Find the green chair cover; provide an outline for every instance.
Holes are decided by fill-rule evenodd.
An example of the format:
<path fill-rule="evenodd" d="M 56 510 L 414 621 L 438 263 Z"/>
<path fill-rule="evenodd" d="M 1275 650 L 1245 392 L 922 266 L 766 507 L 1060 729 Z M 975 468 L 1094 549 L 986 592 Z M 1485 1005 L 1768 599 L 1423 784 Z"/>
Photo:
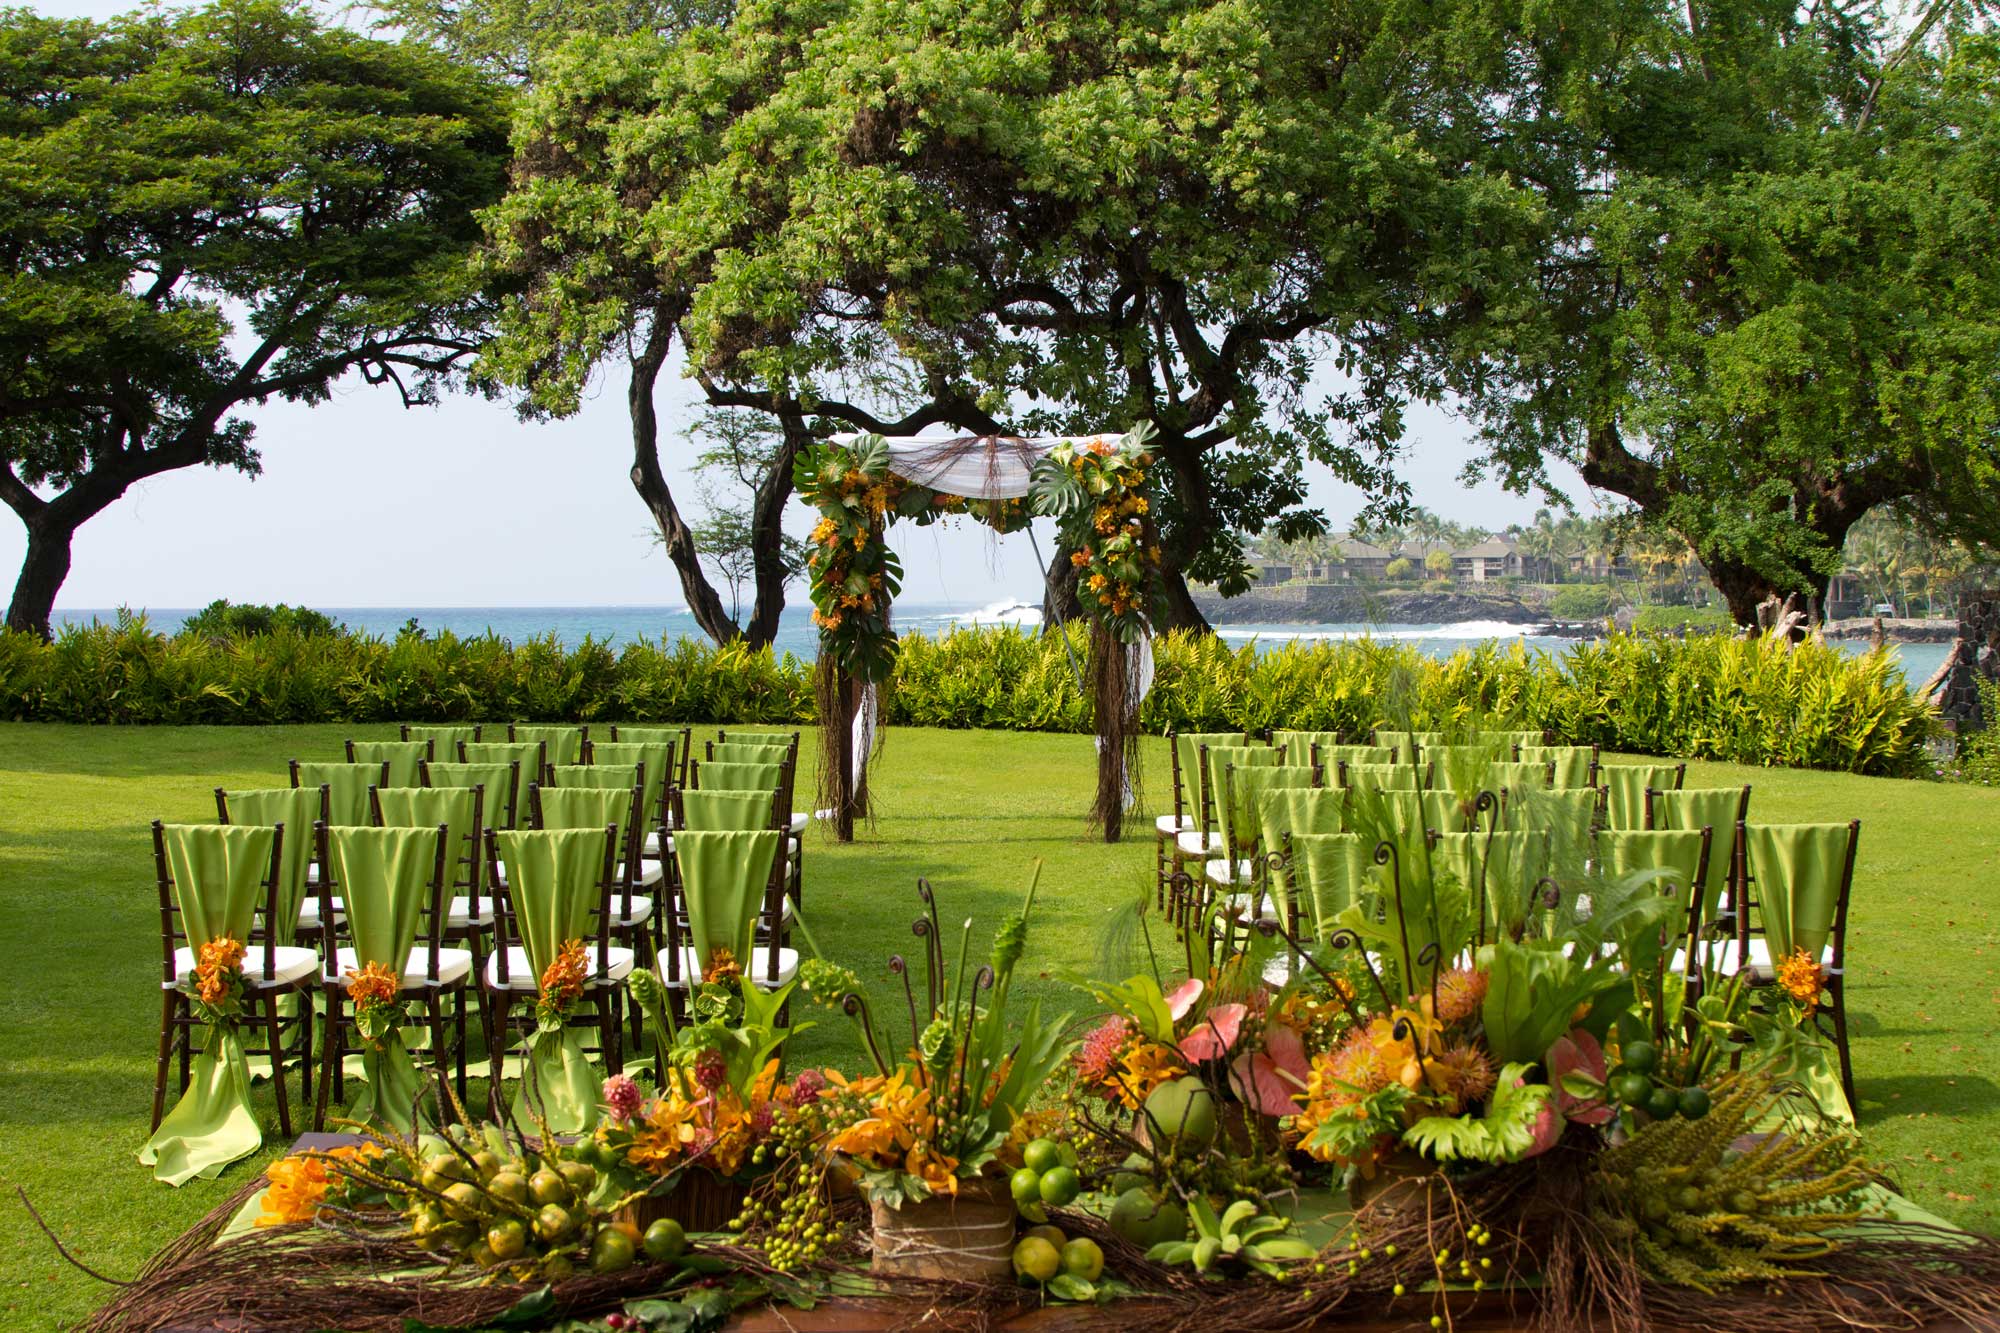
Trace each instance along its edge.
<path fill-rule="evenodd" d="M 1336 917 L 1350 905 L 1367 902 L 1371 896 L 1374 845 L 1358 834 L 1294 833 L 1291 841 L 1293 868 L 1304 890 L 1300 913 L 1315 938 L 1323 939 L 1332 932 Z M 1281 891 L 1290 892 L 1288 884 Z"/>
<path fill-rule="evenodd" d="M 1443 833 L 1463 832 L 1468 829 L 1471 815 L 1459 794 L 1450 790 L 1430 790 L 1421 793 L 1424 824 L 1427 829 Z"/>
<path fill-rule="evenodd" d="M 401 728 L 402 739 L 409 741 L 430 741 L 433 747 L 429 757 L 434 761 L 451 762 L 456 760 L 458 742 L 478 742 L 482 734 L 480 727 L 473 725 L 439 725 L 405 724 Z"/>
<path fill-rule="evenodd" d="M 603 763 L 587 765 L 561 765 L 552 767 L 548 772 L 549 782 L 543 787 L 572 788 L 622 789 L 628 791 L 634 787 L 643 785 L 642 764 Z"/>
<path fill-rule="evenodd" d="M 1469 902 L 1477 902 L 1483 869 L 1488 921 L 1505 930 L 1526 916 L 1531 896 L 1538 882 L 1549 873 L 1549 839 L 1544 834 L 1510 830 L 1488 834 L 1484 831 L 1441 834 L 1432 850 L 1434 872 L 1440 869 L 1452 875 L 1463 888 Z"/>
<path fill-rule="evenodd" d="M 1415 763 L 1415 732 L 1377 728 L 1373 732 L 1374 747 L 1391 749 L 1396 753 L 1393 762 L 1403 764 Z"/>
<path fill-rule="evenodd" d="M 1680 787 L 1684 766 L 1643 764 L 1619 765 L 1600 765 L 1599 774 L 1601 783 L 1607 791 L 1606 823 L 1609 828 L 1624 830 L 1643 829 L 1645 824 L 1644 799 L 1646 789 L 1675 790 Z"/>
<path fill-rule="evenodd" d="M 1264 850 L 1268 853 L 1282 850 L 1287 837 L 1300 834 L 1336 834 L 1345 831 L 1343 814 L 1346 792 L 1339 788 L 1281 786 L 1262 791 L 1258 803 Z M 1282 895 L 1289 896 L 1291 889 L 1286 868 L 1274 861 L 1272 875 Z"/>
<path fill-rule="evenodd" d="M 432 789 L 459 789 L 484 788 L 484 805 L 481 817 L 489 827 L 506 828 L 518 823 L 513 802 L 514 773 L 507 763 L 444 763 L 432 762 L 423 766 L 422 772 Z"/>
<path fill-rule="evenodd" d="M 542 781 L 545 747 L 538 742 L 483 742 L 460 744 L 460 762 L 472 764 L 495 764 L 518 763 L 519 767 L 512 805 L 512 823 L 517 826 L 524 822 L 528 807 L 527 786 Z M 489 803 L 494 787 L 488 787 Z"/>
<path fill-rule="evenodd" d="M 208 1026 L 202 1047 L 192 1063 L 188 1088 L 138 1153 L 139 1162 L 155 1167 L 155 1178 L 175 1186 L 195 1177 L 214 1178 L 229 1164 L 259 1150 L 263 1136 L 251 1107 L 251 1074 L 236 1022 L 232 1019 Z M 203 945 L 225 937 L 248 945 L 278 836 L 275 826 L 259 825 L 166 825 L 161 829 L 169 870 L 187 944 L 197 958 Z"/>
<path fill-rule="evenodd" d="M 1592 785 L 1591 767 L 1595 757 L 1594 749 L 1586 746 L 1548 746 L 1523 744 L 1518 754 L 1519 762 L 1540 763 L 1551 762 L 1555 764 L 1555 786 L 1560 789 L 1581 788 Z"/>
<path fill-rule="evenodd" d="M 1712 920 L 1733 868 L 1739 822 L 1746 820 L 1749 786 L 1724 788 L 1702 788 L 1654 791 L 1650 805 L 1653 829 L 1698 829 L 1706 826 L 1712 830 L 1707 882 L 1704 888 L 1704 920 Z"/>
<path fill-rule="evenodd" d="M 1487 741 L 1436 745 L 1422 747 L 1421 760 L 1431 765 L 1442 783 L 1448 774 L 1455 776 L 1466 775 L 1477 781 L 1494 762 L 1511 761 L 1512 745 Z"/>
<path fill-rule="evenodd" d="M 1203 747 L 1244 747 L 1247 743 L 1247 734 L 1238 732 L 1199 733 L 1193 732 L 1176 734 L 1172 739 L 1180 776 L 1180 789 L 1177 795 L 1184 805 L 1182 813 L 1204 826 L 1209 822 L 1209 794 L 1200 788 L 1200 753 Z"/>
<path fill-rule="evenodd" d="M 793 751 L 789 743 L 743 740 L 709 742 L 705 761 L 722 762 L 785 763 L 791 758 Z"/>
<path fill-rule="evenodd" d="M 544 829 L 594 829 L 616 828 L 622 856 L 634 814 L 632 792 L 636 783 L 621 789 L 609 786 L 599 787 L 539 788 L 536 794 L 540 817 L 540 827 Z"/>
<path fill-rule="evenodd" d="M 377 798 L 384 827 L 430 829 L 444 827 L 448 830 L 446 891 L 458 881 L 458 857 L 469 856 L 467 882 L 475 882 L 483 851 L 480 826 L 485 817 L 481 794 L 475 787 L 394 788 L 377 790 Z"/>
<path fill-rule="evenodd" d="M 1760 922 L 1773 968 L 1797 949 L 1822 960 L 1840 910 L 1852 844 L 1858 840 L 1858 828 L 1845 824 L 1746 825 L 1741 833 L 1748 872 L 1754 884 Z M 1802 1039 L 1794 1044 L 1795 1077 L 1803 1081 L 1823 1112 L 1850 1124 L 1854 1118 L 1832 1052 L 1815 1024 L 1797 1030 Z M 1830 966 L 1845 968 L 1845 957 L 1833 957 Z"/>
<path fill-rule="evenodd" d="M 1363 788 L 1349 788 L 1344 809 L 1346 831 L 1358 834 L 1364 838 L 1371 852 L 1377 843 L 1384 840 L 1393 840 L 1407 847 L 1427 830 L 1428 820 L 1423 793 L 1409 788 Z"/>
<path fill-rule="evenodd" d="M 545 763 L 553 765 L 572 765 L 581 762 L 585 730 L 582 726 L 566 725 L 515 724 L 509 727 L 509 740 L 515 743 L 543 742 L 545 746 Z"/>
<path fill-rule="evenodd" d="M 368 793 L 369 786 L 381 785 L 384 780 L 384 765 L 380 762 L 362 763 L 294 761 L 292 767 L 293 786 L 301 788 L 328 787 L 328 824 L 340 826 L 366 826 L 371 823 Z"/>
<path fill-rule="evenodd" d="M 388 781 L 384 785 L 391 787 L 416 787 L 419 783 L 419 762 L 431 757 L 429 741 L 350 741 L 346 742 L 349 761 L 357 763 L 386 763 L 388 767 Z"/>
<path fill-rule="evenodd" d="M 327 832 L 329 869 L 341 891 L 357 969 L 378 963 L 402 978 L 421 975 L 429 957 L 412 958 L 412 950 L 433 898 L 440 846 L 438 827 L 329 828 Z M 362 1039 L 362 1068 L 367 1087 L 350 1106 L 351 1119 L 377 1121 L 403 1135 L 412 1131 L 422 1079 L 405 1042 L 401 1023 L 394 1023 L 373 1040 Z M 457 792 L 403 792 L 395 794 L 439 797 Z M 449 868 L 452 851 L 448 837 L 442 848 Z"/>
<path fill-rule="evenodd" d="M 1328 783 L 1333 782 L 1338 765 L 1342 763 L 1360 764 L 1392 765 L 1398 762 L 1398 751 L 1393 747 L 1353 744 L 1322 745 L 1317 748 L 1317 756 L 1327 775 Z"/>
<path fill-rule="evenodd" d="M 1684 908 L 1693 902 L 1693 888 L 1704 875 L 1702 830 L 1628 830 L 1606 829 L 1597 833 L 1597 861 L 1604 874 L 1618 880 L 1640 871 L 1659 870 L 1668 872 L 1672 883 L 1677 887 Z M 1703 920 L 1713 920 L 1716 906 L 1704 890 L 1701 908 Z M 1676 930 L 1685 928 L 1676 921 Z"/>
<path fill-rule="evenodd" d="M 532 972 L 538 981 L 569 939 L 584 939 L 588 948 L 597 942 L 603 904 L 606 837 L 601 828 L 587 829 L 495 832 L 494 839 L 505 873 L 514 922 Z M 558 1028 L 540 1028 L 530 1036 L 522 1080 L 515 1093 L 514 1112 L 520 1124 L 532 1124 L 532 1105 L 537 1102 L 552 1131 L 582 1134 L 596 1124 L 598 1083 L 579 1032 L 566 1023 Z"/>
<path fill-rule="evenodd" d="M 685 786 L 693 747 L 688 729 L 683 728 L 633 726 L 613 726 L 610 730 L 613 743 L 672 744 L 677 768 L 665 780 Z"/>
<path fill-rule="evenodd" d="M 785 765 L 774 762 L 716 762 L 696 761 L 697 787 L 737 790 L 778 790 L 783 782 Z"/>
<path fill-rule="evenodd" d="M 746 976 L 750 974 L 750 961 L 757 920 L 764 901 L 774 862 L 782 848 L 783 833 L 773 829 L 717 831 L 677 831 L 673 851 L 679 868 L 690 936 L 700 970 L 705 974 L 716 949 L 728 948 Z"/>
<path fill-rule="evenodd" d="M 222 808 L 229 825 L 283 825 L 285 833 L 281 849 L 277 901 L 278 921 L 271 923 L 278 945 L 293 945 L 299 916 L 306 898 L 309 868 L 313 857 L 313 826 L 321 817 L 322 792 L 319 787 L 249 789 L 222 792 Z"/>
<path fill-rule="evenodd" d="M 1217 806 L 1218 826 L 1232 880 L 1236 875 L 1235 861 L 1240 857 L 1252 855 L 1260 843 L 1261 827 L 1259 812 L 1261 798 L 1266 792 L 1282 789 L 1309 789 L 1315 786 L 1316 770 L 1308 766 L 1260 765 L 1244 768 L 1228 767 L 1219 775 L 1224 798 Z M 1276 848 L 1265 846 L 1263 850 L 1270 851 Z"/>
<path fill-rule="evenodd" d="M 1345 776 L 1345 785 L 1351 788 L 1371 788 L 1379 790 L 1402 790 L 1415 791 L 1420 788 L 1420 768 L 1408 762 L 1386 765 L 1362 764 L 1349 764 L 1341 771 Z"/>
<path fill-rule="evenodd" d="M 693 831 L 752 831 L 773 829 L 775 816 L 774 793 L 767 790 L 743 791 L 712 788 L 681 793 L 681 811 L 686 829 Z"/>
<path fill-rule="evenodd" d="M 674 742 L 593 742 L 591 746 L 592 766 L 610 767 L 631 765 L 642 768 L 645 780 L 642 801 L 649 828 L 655 818 L 665 789 L 675 772 L 676 747 Z"/>
<path fill-rule="evenodd" d="M 1493 791 L 1521 789 L 1547 790 L 1552 787 L 1550 767 L 1547 763 L 1525 762 L 1496 762 L 1489 765 L 1486 772 L 1486 786 Z"/>
<path fill-rule="evenodd" d="M 1541 747 L 1547 744 L 1544 731 L 1531 730 L 1499 730 L 1480 733 L 1479 740 L 1496 742 L 1504 748 L 1506 757 L 1511 759 L 1514 746 L 1530 746 Z"/>
<path fill-rule="evenodd" d="M 1590 834 L 1599 816 L 1600 789 L 1592 787 L 1558 789 L 1509 789 L 1504 822 L 1509 829 L 1547 832 L 1555 838 L 1558 847 L 1573 851 L 1579 860 L 1588 851 Z"/>

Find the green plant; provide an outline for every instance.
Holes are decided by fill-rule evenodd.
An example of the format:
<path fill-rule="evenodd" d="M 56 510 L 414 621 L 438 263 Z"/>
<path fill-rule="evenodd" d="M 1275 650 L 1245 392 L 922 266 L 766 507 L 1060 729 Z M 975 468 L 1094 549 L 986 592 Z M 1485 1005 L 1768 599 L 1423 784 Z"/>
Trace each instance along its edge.
<path fill-rule="evenodd" d="M 329 635 L 343 632 L 344 627 L 322 612 L 301 606 L 252 604 L 234 604 L 225 599 L 218 599 L 183 621 L 178 633 L 225 640 L 235 635 L 257 635 L 288 631 L 302 636 Z"/>
<path fill-rule="evenodd" d="M 1577 584 L 1562 586 L 1549 602 L 1549 613 L 1559 620 L 1574 621 L 1600 620 L 1609 615 L 1617 601 L 1614 591 L 1610 586 L 1602 584 Z"/>
<path fill-rule="evenodd" d="M 1699 607 L 1648 605 L 1637 608 L 1632 618 L 1631 629 L 1634 633 L 1669 633 L 1706 632 L 1729 633 L 1735 629 L 1726 611 L 1719 607 Z"/>
<path fill-rule="evenodd" d="M 1161 1242 L 1146 1252 L 1149 1259 L 1168 1264 L 1190 1263 L 1203 1276 L 1234 1262 L 1274 1278 L 1283 1275 L 1282 1263 L 1311 1259 L 1316 1252 L 1311 1244 L 1294 1234 L 1287 1234 L 1290 1224 L 1282 1217 L 1261 1212 L 1255 1200 L 1237 1200 L 1218 1215 L 1206 1199 L 1196 1194 L 1189 1202 L 1189 1215 L 1195 1235 L 1191 1240 Z"/>

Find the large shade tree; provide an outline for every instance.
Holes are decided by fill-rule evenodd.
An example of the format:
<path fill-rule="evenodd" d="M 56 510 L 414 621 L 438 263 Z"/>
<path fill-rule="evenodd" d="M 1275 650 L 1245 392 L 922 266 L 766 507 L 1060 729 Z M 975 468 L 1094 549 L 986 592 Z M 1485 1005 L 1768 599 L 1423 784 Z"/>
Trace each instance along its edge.
<path fill-rule="evenodd" d="M 1496 468 L 1520 489 L 1546 484 L 1548 461 L 1560 458 L 1688 541 L 1742 624 L 1773 594 L 1823 594 L 1849 528 L 1874 507 L 1894 501 L 1946 536 L 1978 542 L 2000 536 L 2000 62 L 1992 39 L 1957 27 L 1957 5 L 1935 2 L 1893 29 L 1871 6 L 1797 6 L 1786 0 L 1698 0 L 1683 7 L 1610 13 L 1619 52 L 1592 79 L 1556 85 L 1571 150 L 1548 158 L 1546 179 L 1562 224 L 1541 257 L 1538 302 L 1477 394 Z"/>
<path fill-rule="evenodd" d="M 9 627 L 46 634 L 77 529 L 142 480 L 195 465 L 258 471 L 246 409 L 274 398 L 317 403 L 349 374 L 398 390 L 406 403 L 427 402 L 473 350 L 485 307 L 472 261 L 480 236 L 476 212 L 498 197 L 505 170 L 505 112 L 493 89 L 436 54 L 326 28 L 302 8 L 259 0 L 232 0 L 181 16 L 141 15 L 103 24 L 42 19 L 16 9 L 0 19 L 0 495 L 26 526 L 28 548 L 8 613 Z"/>
<path fill-rule="evenodd" d="M 508 262 L 535 277 L 494 360 L 560 411 L 609 349 L 641 348 L 640 365 L 663 364 L 675 336 L 712 400 L 774 411 L 800 437 L 841 424 L 900 433 L 933 421 L 981 431 L 1074 432 L 1156 423 L 1170 625 L 1201 625 L 1186 580 L 1240 588 L 1249 575 L 1239 533 L 1311 534 L 1323 521 L 1306 503 L 1305 470 L 1315 463 L 1391 497 L 1403 405 L 1456 389 L 1522 294 L 1547 204 L 1518 173 L 1522 144 L 1541 140 L 1545 105 L 1516 87 L 1517 66 L 1556 67 L 1586 50 L 1593 5 L 1538 7 L 1532 23 L 1495 4 L 1386 5 L 1355 0 L 1144 0 L 1138 3 L 982 0 L 943 9 L 894 0 L 760 0 L 740 7 L 727 29 L 698 29 L 680 40 L 582 40 L 542 67 L 518 128 L 517 185 L 500 214 Z M 851 389 L 891 364 L 915 389 L 884 406 Z M 1332 392 L 1316 389 L 1315 369 L 1338 368 Z"/>

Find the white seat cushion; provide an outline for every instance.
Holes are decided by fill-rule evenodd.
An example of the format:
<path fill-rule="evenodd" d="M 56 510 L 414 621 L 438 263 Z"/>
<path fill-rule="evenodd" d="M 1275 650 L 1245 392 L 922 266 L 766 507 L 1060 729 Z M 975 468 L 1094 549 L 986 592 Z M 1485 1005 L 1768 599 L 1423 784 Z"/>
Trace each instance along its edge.
<path fill-rule="evenodd" d="M 302 900 L 297 925 L 298 931 L 315 931 L 322 927 L 321 904 L 317 894 L 309 894 Z M 344 919 L 343 902 L 338 896 L 331 898 L 331 905 L 336 922 Z"/>
<path fill-rule="evenodd" d="M 1234 863 L 1233 873 L 1231 862 L 1226 859 L 1213 859 L 1205 862 L 1204 867 L 1205 875 L 1210 883 L 1225 887 L 1246 882 L 1252 877 L 1253 863 L 1248 859 L 1240 859 Z"/>
<path fill-rule="evenodd" d="M 799 956 L 796 950 L 789 948 L 780 948 L 777 958 L 777 979 L 774 984 L 769 978 L 770 952 L 767 946 L 757 946 L 752 949 L 750 965 L 746 971 L 754 983 L 763 989 L 774 989 L 787 984 L 797 976 Z M 698 980 L 700 973 L 698 958 L 693 946 L 682 946 L 680 976 L 675 980 L 667 980 L 663 974 L 662 979 L 671 989 L 683 989 L 688 986 L 690 977 Z"/>
<path fill-rule="evenodd" d="M 648 864 L 642 860 L 635 884 L 641 888 L 650 888 L 660 883 L 664 876 L 663 865 L 658 861 Z M 626 868 L 621 864 L 615 873 L 618 878 L 622 880 Z"/>
<path fill-rule="evenodd" d="M 474 906 L 466 896 L 458 896 L 450 899 L 447 910 L 447 928 L 464 929 L 474 925 L 486 926 L 492 924 L 495 899 L 487 896 L 478 897 Z"/>
<path fill-rule="evenodd" d="M 627 900 L 619 893 L 614 892 L 609 903 L 614 926 L 630 926 L 649 920 L 654 910 L 654 901 L 652 897 L 636 894 L 631 896 L 627 910 Z"/>
<path fill-rule="evenodd" d="M 1180 833 L 1194 829 L 1194 821 L 1192 816 L 1161 815 L 1156 817 L 1155 824 L 1157 835 L 1161 837 L 1174 837 Z"/>
<path fill-rule="evenodd" d="M 1698 946 L 1708 963 L 1722 976 L 1733 976 L 1740 970 L 1746 970 L 1753 979 L 1760 982 L 1769 982 L 1775 978 L 1768 941 L 1762 935 L 1749 939 L 1746 954 L 1748 969 L 1738 969 L 1738 942 L 1734 939 L 1707 942 Z M 1673 955 L 1671 970 L 1682 971 L 1686 966 L 1686 949 L 1678 948 Z M 1832 970 L 1832 948 L 1830 943 L 1822 949 L 1819 960 L 1822 967 Z"/>
<path fill-rule="evenodd" d="M 811 820 L 810 812 L 795 811 L 791 813 L 790 824 L 791 834 L 798 835 L 803 833 Z"/>
<path fill-rule="evenodd" d="M 319 955 L 315 949 L 298 946 L 278 946 L 275 950 L 275 964 L 270 978 L 264 976 L 265 949 L 261 942 L 249 945 L 241 963 L 247 985 L 258 988 L 291 984 L 312 976 L 319 969 Z M 174 963 L 177 983 L 163 983 L 163 988 L 170 989 L 181 980 L 191 976 L 196 968 L 195 951 L 186 945 L 176 949 Z"/>
<path fill-rule="evenodd" d="M 1176 837 L 1176 849 L 1180 855 L 1188 857 L 1208 857 L 1224 849 L 1220 833 L 1208 833 L 1198 829 L 1182 831 Z"/>
<path fill-rule="evenodd" d="M 1248 893 L 1237 893 L 1229 896 L 1222 905 L 1222 910 L 1225 915 L 1239 922 L 1248 924 L 1252 919 L 1251 914 L 1252 903 L 1261 896 Z M 1256 919 L 1267 921 L 1282 921 L 1280 902 L 1273 893 L 1264 893 L 1261 898 Z"/>
<path fill-rule="evenodd" d="M 471 951 L 455 948 L 440 948 L 438 956 L 438 984 L 449 985 L 462 980 L 470 974 L 472 963 Z M 421 945 L 412 948 L 405 962 L 401 982 L 405 990 L 419 989 L 427 984 L 426 973 L 428 962 L 428 949 Z M 360 966 L 355 949 L 343 946 L 337 951 L 336 972 L 343 979 L 349 971 L 358 971 Z"/>
<path fill-rule="evenodd" d="M 630 973 L 635 963 L 632 949 L 615 945 L 606 950 L 600 960 L 597 944 L 587 944 L 590 986 L 621 983 Z M 536 992 L 539 988 L 538 978 L 531 968 L 523 946 L 513 945 L 506 950 L 507 980 L 505 988 L 510 991 Z M 486 968 L 486 985 L 500 990 L 499 972 L 501 955 L 497 952 L 489 956 Z"/>

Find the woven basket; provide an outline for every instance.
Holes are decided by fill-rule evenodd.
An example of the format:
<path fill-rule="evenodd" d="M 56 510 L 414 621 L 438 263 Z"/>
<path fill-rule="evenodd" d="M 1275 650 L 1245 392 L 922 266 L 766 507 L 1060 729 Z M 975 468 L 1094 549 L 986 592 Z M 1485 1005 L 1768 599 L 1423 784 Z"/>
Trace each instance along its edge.
<path fill-rule="evenodd" d="M 1009 1279 L 1017 1222 L 1016 1208 L 1003 1180 L 961 1180 L 957 1196 L 934 1196 L 896 1208 L 871 1197 L 873 1236 L 872 1271 L 879 1275 L 975 1282 Z"/>
<path fill-rule="evenodd" d="M 688 1233 L 721 1231 L 742 1209 L 748 1197 L 748 1187 L 740 1181 L 697 1168 L 687 1171 L 670 1193 L 646 1195 L 618 1212 L 619 1219 L 629 1221 L 644 1231 L 654 1221 L 667 1217 L 677 1221 Z"/>

